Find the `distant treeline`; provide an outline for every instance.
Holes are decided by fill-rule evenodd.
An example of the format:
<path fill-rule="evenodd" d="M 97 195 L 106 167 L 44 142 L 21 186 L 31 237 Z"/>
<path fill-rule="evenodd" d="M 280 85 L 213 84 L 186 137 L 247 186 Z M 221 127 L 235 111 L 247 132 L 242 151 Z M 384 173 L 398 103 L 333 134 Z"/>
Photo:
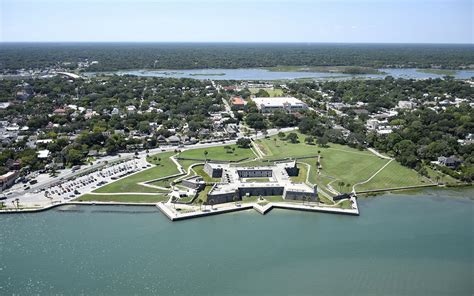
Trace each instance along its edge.
<path fill-rule="evenodd" d="M 77 68 L 77 63 L 86 60 L 100 62 L 89 67 L 87 71 L 110 71 L 122 69 L 175 69 L 198 68 L 237 68 L 286 66 L 361 66 L 378 68 L 383 67 L 406 67 L 429 68 L 433 66 L 439 66 L 443 68 L 457 68 L 469 66 L 474 64 L 474 45 L 468 45 L 360 44 L 316 44 L 226 43 L 2 43 L 0 47 L 0 69 L 6 69 L 39 68 L 56 65 L 65 62 L 72 62 L 68 67 L 72 69 Z"/>

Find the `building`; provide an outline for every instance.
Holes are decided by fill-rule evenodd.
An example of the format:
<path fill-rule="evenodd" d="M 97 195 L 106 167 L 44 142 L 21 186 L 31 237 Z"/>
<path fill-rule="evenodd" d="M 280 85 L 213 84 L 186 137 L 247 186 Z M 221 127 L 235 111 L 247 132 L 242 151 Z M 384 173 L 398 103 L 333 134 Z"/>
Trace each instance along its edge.
<path fill-rule="evenodd" d="M 11 171 L 1 176 L 0 177 L 0 187 L 2 191 L 12 186 L 17 178 L 18 178 L 19 172 L 17 171 Z"/>
<path fill-rule="evenodd" d="M 231 99 L 231 108 L 234 110 L 243 110 L 247 102 L 244 100 L 239 96 L 236 96 Z"/>
<path fill-rule="evenodd" d="M 204 188 L 206 183 L 205 182 L 201 176 L 191 176 L 191 177 L 184 179 L 181 181 L 181 185 L 188 188 L 195 189 L 202 189 Z"/>
<path fill-rule="evenodd" d="M 241 200 L 243 196 L 263 196 L 282 195 L 284 199 L 291 200 L 302 200 L 306 198 L 316 201 L 318 196 L 316 186 L 310 186 L 305 183 L 295 183 L 291 181 L 290 176 L 297 176 L 299 171 L 295 161 L 286 161 L 267 166 L 249 167 L 238 167 L 223 163 L 205 163 L 204 170 L 211 178 L 221 178 L 220 182 L 215 184 L 208 193 L 207 198 L 208 203 L 223 203 L 237 200 Z M 256 182 L 254 178 L 262 178 Z"/>
<path fill-rule="evenodd" d="M 399 101 L 398 104 L 398 108 L 401 109 L 413 109 L 416 105 L 416 104 L 410 101 Z"/>
<path fill-rule="evenodd" d="M 453 156 L 449 157 L 448 157 L 440 156 L 442 157 L 438 157 L 438 163 L 443 166 L 445 166 L 454 169 L 458 167 L 462 162 L 462 161 Z"/>
<path fill-rule="evenodd" d="M 41 150 L 37 151 L 37 157 L 40 159 L 45 159 L 49 157 L 50 153 L 50 151 L 46 149 L 45 150 Z"/>
<path fill-rule="evenodd" d="M 285 111 L 291 113 L 300 111 L 308 109 L 308 105 L 300 100 L 293 97 L 256 97 L 251 100 L 254 101 L 258 109 L 263 113 L 271 113 L 275 111 L 280 110 Z"/>

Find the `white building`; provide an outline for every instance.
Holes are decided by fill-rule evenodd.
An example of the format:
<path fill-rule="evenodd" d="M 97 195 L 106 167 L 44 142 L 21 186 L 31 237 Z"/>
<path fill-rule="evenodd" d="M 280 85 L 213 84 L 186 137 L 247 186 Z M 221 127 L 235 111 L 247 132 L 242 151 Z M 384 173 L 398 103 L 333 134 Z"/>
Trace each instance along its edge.
<path fill-rule="evenodd" d="M 398 104 L 398 108 L 403 109 L 413 109 L 416 105 L 416 104 L 410 101 L 399 101 Z"/>
<path fill-rule="evenodd" d="M 307 104 L 298 99 L 291 97 L 260 97 L 256 98 L 252 98 L 252 101 L 254 101 L 258 109 L 263 113 L 270 113 L 278 110 L 282 110 L 290 113 L 308 109 Z"/>

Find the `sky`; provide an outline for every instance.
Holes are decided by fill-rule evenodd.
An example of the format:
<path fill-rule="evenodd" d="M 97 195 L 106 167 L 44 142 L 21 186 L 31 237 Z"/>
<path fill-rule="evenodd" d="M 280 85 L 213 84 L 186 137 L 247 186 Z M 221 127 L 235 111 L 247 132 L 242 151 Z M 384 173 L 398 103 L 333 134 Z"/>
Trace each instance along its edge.
<path fill-rule="evenodd" d="M 474 0 L 206 0 L 4 0 L 0 0 L 0 42 L 55 42 L 76 41 L 109 42 L 113 41 L 150 42 L 321 42 L 368 43 L 474 43 Z"/>

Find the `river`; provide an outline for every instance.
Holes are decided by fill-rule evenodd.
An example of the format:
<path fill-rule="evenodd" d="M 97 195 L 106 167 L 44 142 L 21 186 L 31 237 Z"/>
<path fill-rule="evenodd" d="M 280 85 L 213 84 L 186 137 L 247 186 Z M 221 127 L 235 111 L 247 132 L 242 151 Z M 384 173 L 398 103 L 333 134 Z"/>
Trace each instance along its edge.
<path fill-rule="evenodd" d="M 461 190 L 427 190 L 413 194 L 388 194 L 376 197 L 359 199 L 360 217 L 278 210 L 274 210 L 264 216 L 252 211 L 248 211 L 177 222 L 171 222 L 153 207 L 66 206 L 35 214 L 0 215 L 0 295 L 18 294 L 127 295 L 137 294 L 172 295 L 456 295 L 472 295 L 474 291 L 473 281 L 474 217 L 474 189 Z"/>
<path fill-rule="evenodd" d="M 389 75 L 396 78 L 416 79 L 441 78 L 445 75 L 420 72 L 416 69 L 412 68 L 396 69 L 378 69 L 385 74 L 361 74 L 355 75 L 338 73 L 316 72 L 300 72 L 296 71 L 290 72 L 276 72 L 263 69 L 251 69 L 200 69 L 178 70 L 125 70 L 113 72 L 108 72 L 108 74 L 127 75 L 133 75 L 147 77 L 189 78 L 199 79 L 228 80 L 288 80 L 308 78 L 326 80 L 340 80 L 356 78 L 367 79 L 381 79 Z M 474 77 L 474 70 L 457 70 L 454 76 L 457 79 L 466 79 Z M 93 76 L 98 73 L 83 73 L 87 76 Z"/>

